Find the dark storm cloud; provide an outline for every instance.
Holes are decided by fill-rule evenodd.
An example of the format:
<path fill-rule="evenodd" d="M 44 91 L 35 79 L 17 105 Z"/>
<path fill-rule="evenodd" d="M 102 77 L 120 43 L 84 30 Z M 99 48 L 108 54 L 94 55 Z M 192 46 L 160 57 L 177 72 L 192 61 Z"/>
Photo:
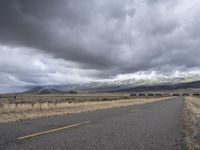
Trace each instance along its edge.
<path fill-rule="evenodd" d="M 111 49 L 111 46 L 107 45 L 100 39 L 95 39 L 96 37 L 91 41 L 89 41 L 92 36 L 96 36 L 89 32 L 90 28 L 89 24 L 90 24 L 94 16 L 91 16 L 93 11 L 101 11 L 99 10 L 94 10 L 95 6 L 92 1 L 79 2 L 69 1 L 62 0 L 58 2 L 53 0 L 49 1 L 34 1 L 36 0 L 28 1 L 19 1 L 6 1 L 0 5 L 1 15 L 0 33 L 0 37 L 1 43 L 6 44 L 14 44 L 37 48 L 48 52 L 52 52 L 56 56 L 86 64 L 90 66 L 95 66 L 100 67 L 111 63 L 108 57 L 102 53 L 98 52 L 99 50 L 103 51 Z M 90 42 L 96 42 L 96 47 L 90 44 Z M 91 49 L 97 49 L 97 50 L 97 53 L 91 51 L 96 51 Z M 102 56 L 101 60 L 97 59 Z"/>
<path fill-rule="evenodd" d="M 199 67 L 200 63 L 199 57 L 200 37 L 198 28 L 200 24 L 198 19 L 200 15 L 200 11 L 198 7 L 199 2 L 196 0 L 191 1 L 187 0 L 180 1 L 180 0 L 127 0 L 86 0 L 82 1 L 66 0 L 2 0 L 0 3 L 0 44 L 3 45 L 18 47 L 29 47 L 51 55 L 56 58 L 59 58 L 76 63 L 77 67 L 87 71 L 88 69 L 97 70 L 90 75 L 99 78 L 109 78 L 119 74 L 123 74 L 149 70 L 161 70 L 162 72 L 185 68 Z"/>
<path fill-rule="evenodd" d="M 134 10 L 130 9 L 130 11 L 125 10 L 120 1 L 113 4 L 113 2 L 98 4 L 98 2 L 93 0 L 83 1 L 62 0 L 58 1 L 51 0 L 37 1 L 34 0 L 30 1 L 19 1 L 16 0 L 12 1 L 5 1 L 0 7 L 1 12 L 0 39 L 1 43 L 6 44 L 14 44 L 37 48 L 51 53 L 56 57 L 62 57 L 66 59 L 78 62 L 83 63 L 83 67 L 90 68 L 108 68 L 118 64 L 115 60 L 115 52 L 119 48 L 116 46 L 124 42 L 120 34 L 121 33 L 114 33 L 116 28 L 120 28 L 124 19 L 128 15 L 133 16 Z"/>

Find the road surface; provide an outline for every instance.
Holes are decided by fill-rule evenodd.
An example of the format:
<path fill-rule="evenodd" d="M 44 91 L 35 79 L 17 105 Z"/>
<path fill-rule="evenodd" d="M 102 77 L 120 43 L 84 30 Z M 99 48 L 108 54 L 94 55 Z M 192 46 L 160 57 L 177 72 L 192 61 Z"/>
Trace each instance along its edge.
<path fill-rule="evenodd" d="M 20 122 L 5 124 L 0 124 L 0 149 L 3 150 L 177 150 L 181 149 L 181 115 L 183 103 L 183 97 L 177 97 L 162 101 L 139 105 L 135 105 L 121 108 L 116 108 L 104 110 L 100 110 L 92 112 L 88 112 L 77 114 L 50 117 L 37 119 L 27 120 Z"/>

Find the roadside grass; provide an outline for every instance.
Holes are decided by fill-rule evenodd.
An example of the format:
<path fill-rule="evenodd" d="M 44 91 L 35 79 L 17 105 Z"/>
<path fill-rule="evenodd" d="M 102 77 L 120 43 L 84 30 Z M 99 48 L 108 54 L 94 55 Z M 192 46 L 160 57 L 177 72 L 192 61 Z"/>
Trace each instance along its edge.
<path fill-rule="evenodd" d="M 13 94 L 7 95 L 0 95 L 0 103 L 40 103 L 47 102 L 51 103 L 68 102 L 76 102 L 95 101 L 110 100 L 127 99 L 131 97 L 127 94 L 121 93 L 112 94 L 114 93 L 90 93 L 85 93 L 83 94 L 40 94 L 27 94 L 11 95 Z"/>
<path fill-rule="evenodd" d="M 37 94 L 27 94 L 11 95 L 13 94 L 7 95 L 0 95 L 0 103 L 14 103 L 18 104 L 25 103 L 42 103 L 46 102 L 50 103 L 71 102 L 77 103 L 78 102 L 105 101 L 110 101 L 124 99 L 136 99 L 160 97 L 165 97 L 163 96 L 131 96 L 127 93 L 81 93 L 77 94 Z"/>
<path fill-rule="evenodd" d="M 21 103 L 1 103 L 0 106 L 0 123 L 3 123 L 15 121 L 19 121 L 25 119 L 36 118 L 55 115 L 60 115 L 67 114 L 84 112 L 89 111 L 93 111 L 101 109 L 106 109 L 118 107 L 125 107 L 125 106 L 141 104 L 153 102 L 163 100 L 167 98 L 165 97 L 163 98 L 157 98 L 137 99 L 119 99 L 121 100 L 106 99 L 99 101 L 93 101 L 71 102 L 67 101 L 41 102 L 35 102 L 29 103 L 25 102 Z"/>
<path fill-rule="evenodd" d="M 200 98 L 194 97 L 187 97 L 185 98 L 184 113 L 184 125 L 183 130 L 184 128 L 184 140 L 186 148 L 186 149 L 191 150 L 200 150 Z"/>

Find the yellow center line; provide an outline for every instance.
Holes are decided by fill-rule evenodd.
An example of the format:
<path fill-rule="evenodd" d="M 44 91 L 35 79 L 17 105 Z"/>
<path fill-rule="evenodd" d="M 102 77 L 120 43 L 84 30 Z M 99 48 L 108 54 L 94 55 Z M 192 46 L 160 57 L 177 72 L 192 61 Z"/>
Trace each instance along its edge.
<path fill-rule="evenodd" d="M 52 129 L 45 131 L 32 134 L 25 136 L 23 136 L 16 139 L 18 140 L 24 140 L 25 139 L 34 137 L 49 133 L 62 130 L 69 128 L 70 128 L 82 125 L 83 124 L 87 124 L 91 122 L 92 121 L 84 121 L 86 122 L 75 123 L 77 124 L 68 125 L 63 127 Z"/>

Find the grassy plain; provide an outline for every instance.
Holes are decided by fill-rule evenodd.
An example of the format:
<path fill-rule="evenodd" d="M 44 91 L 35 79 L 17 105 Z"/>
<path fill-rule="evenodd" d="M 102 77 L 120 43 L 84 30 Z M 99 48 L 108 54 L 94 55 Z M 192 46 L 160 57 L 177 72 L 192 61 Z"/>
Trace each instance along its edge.
<path fill-rule="evenodd" d="M 140 104 L 157 101 L 165 99 L 166 97 L 162 98 L 158 97 L 157 98 L 153 97 L 133 97 L 128 94 L 124 93 L 84 93 L 82 94 L 62 94 L 32 95 L 16 95 L 18 96 L 11 95 L 7 95 L 1 96 L 0 101 L 0 123 L 2 123 L 22 120 L 25 119 L 42 117 L 47 116 L 67 114 L 98 110 L 101 109 L 107 109 L 117 107 L 124 107 L 130 105 Z"/>

